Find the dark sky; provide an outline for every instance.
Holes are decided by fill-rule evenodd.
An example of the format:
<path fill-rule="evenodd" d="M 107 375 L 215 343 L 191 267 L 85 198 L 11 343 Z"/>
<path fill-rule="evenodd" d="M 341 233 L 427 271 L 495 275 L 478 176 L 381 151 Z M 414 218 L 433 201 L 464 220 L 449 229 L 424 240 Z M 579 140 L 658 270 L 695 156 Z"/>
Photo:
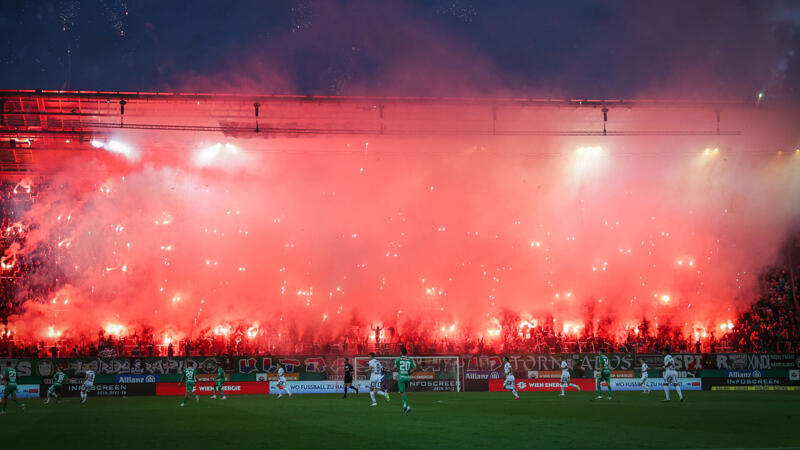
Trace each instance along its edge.
<path fill-rule="evenodd" d="M 795 101 L 800 100 L 800 2 L 713 0 L 693 1 L 489 1 L 467 0 L 389 1 L 173 1 L 73 0 L 47 1 L 3 0 L 0 4 L 0 88 L 169 91 L 249 91 L 267 93 L 415 95 L 502 95 L 606 98 L 639 96 L 752 98 L 762 89 L 770 100 Z"/>

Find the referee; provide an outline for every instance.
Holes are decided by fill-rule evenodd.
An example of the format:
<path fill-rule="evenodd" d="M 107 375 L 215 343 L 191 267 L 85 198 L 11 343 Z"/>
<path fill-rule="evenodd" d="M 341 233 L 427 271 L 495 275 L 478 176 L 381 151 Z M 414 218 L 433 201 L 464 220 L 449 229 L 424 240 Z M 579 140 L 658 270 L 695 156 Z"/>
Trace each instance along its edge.
<path fill-rule="evenodd" d="M 358 389 L 352 385 L 353 377 L 353 366 L 349 363 L 349 359 L 345 357 L 344 368 L 344 398 L 348 397 L 347 396 L 348 389 L 353 389 L 358 395 Z"/>

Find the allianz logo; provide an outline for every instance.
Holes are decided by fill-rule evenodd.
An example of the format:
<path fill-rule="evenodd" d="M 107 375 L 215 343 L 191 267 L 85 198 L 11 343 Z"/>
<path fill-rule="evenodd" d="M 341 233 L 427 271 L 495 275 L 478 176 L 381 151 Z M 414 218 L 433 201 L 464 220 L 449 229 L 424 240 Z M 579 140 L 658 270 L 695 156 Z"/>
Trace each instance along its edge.
<path fill-rule="evenodd" d="M 154 383 L 158 380 L 155 375 L 148 375 L 143 377 L 141 376 L 119 376 L 119 383 Z"/>
<path fill-rule="evenodd" d="M 752 371 L 730 371 L 728 375 L 729 378 L 758 378 L 762 377 L 762 372 L 759 370 Z"/>

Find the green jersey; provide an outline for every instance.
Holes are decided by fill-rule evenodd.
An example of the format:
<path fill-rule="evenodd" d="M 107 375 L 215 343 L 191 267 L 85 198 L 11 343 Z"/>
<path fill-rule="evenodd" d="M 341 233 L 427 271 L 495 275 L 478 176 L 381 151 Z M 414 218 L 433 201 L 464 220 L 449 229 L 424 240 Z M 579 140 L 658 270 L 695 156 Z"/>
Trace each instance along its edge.
<path fill-rule="evenodd" d="M 401 378 L 406 378 L 410 377 L 410 371 L 416 368 L 414 361 L 410 357 L 402 356 L 397 358 L 395 362 L 395 367 L 398 372 L 398 376 Z"/>
<path fill-rule="evenodd" d="M 184 377 L 187 384 L 192 384 L 196 383 L 197 371 L 196 369 L 192 368 L 185 368 L 183 372 Z"/>
<path fill-rule="evenodd" d="M 6 382 L 6 385 L 11 386 L 16 386 L 17 382 L 17 372 L 14 368 L 8 367 L 7 367 L 4 373 L 4 378 Z"/>
<path fill-rule="evenodd" d="M 62 386 L 63 383 L 67 377 L 67 375 L 59 370 L 53 377 L 53 385 L 56 386 Z"/>
<path fill-rule="evenodd" d="M 608 357 L 604 355 L 600 355 L 597 360 L 598 362 L 598 370 L 602 365 L 602 374 L 606 374 L 610 373 L 610 367 Z"/>
<path fill-rule="evenodd" d="M 221 368 L 218 368 L 216 380 L 217 383 L 220 384 L 225 382 L 225 373 L 224 369 L 220 367 Z"/>

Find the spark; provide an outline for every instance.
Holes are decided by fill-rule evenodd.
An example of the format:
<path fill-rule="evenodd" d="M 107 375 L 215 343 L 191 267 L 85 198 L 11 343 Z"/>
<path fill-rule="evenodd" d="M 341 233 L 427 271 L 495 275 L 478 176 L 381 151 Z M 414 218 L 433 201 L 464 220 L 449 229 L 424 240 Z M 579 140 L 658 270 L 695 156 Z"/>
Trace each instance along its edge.
<path fill-rule="evenodd" d="M 55 330 L 54 326 L 49 326 L 47 330 L 47 336 L 51 338 L 58 338 L 62 336 L 62 331 L 58 330 Z"/>
<path fill-rule="evenodd" d="M 174 219 L 172 215 L 165 211 L 161 213 L 159 217 L 155 219 L 154 223 L 158 226 L 165 226 L 171 224 L 173 220 Z"/>
<path fill-rule="evenodd" d="M 124 327 L 122 325 L 118 324 L 107 324 L 105 328 L 106 333 L 112 335 L 121 336 L 124 331 Z"/>
<path fill-rule="evenodd" d="M 227 336 L 230 332 L 231 331 L 231 327 L 227 325 L 219 325 L 214 328 L 214 334 L 218 335 Z"/>
<path fill-rule="evenodd" d="M 0 268 L 3 270 L 9 270 L 14 267 L 15 263 L 13 257 L 9 256 L 3 256 L 0 260 Z"/>
<path fill-rule="evenodd" d="M 258 326 L 256 325 L 252 325 L 247 331 L 247 335 L 249 338 L 253 338 L 257 336 L 259 331 Z"/>

